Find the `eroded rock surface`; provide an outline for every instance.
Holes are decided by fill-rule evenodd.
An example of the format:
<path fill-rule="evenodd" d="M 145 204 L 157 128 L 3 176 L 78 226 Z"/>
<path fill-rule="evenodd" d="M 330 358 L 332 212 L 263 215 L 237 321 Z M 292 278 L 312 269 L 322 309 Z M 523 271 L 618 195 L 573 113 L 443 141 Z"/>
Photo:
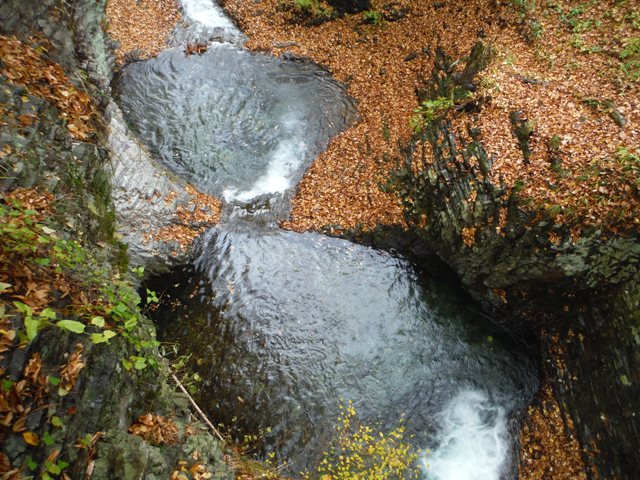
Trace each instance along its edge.
<path fill-rule="evenodd" d="M 110 123 L 108 143 L 111 154 L 110 164 L 114 203 L 117 212 L 118 232 L 128 247 L 133 262 L 146 268 L 153 273 L 165 272 L 173 265 L 184 263 L 188 255 L 188 248 L 193 238 L 201 232 L 205 225 L 217 222 L 220 212 L 220 202 L 210 197 L 206 203 L 199 201 L 197 192 L 184 181 L 156 162 L 142 145 L 130 132 L 117 105 L 111 101 L 107 110 Z"/>

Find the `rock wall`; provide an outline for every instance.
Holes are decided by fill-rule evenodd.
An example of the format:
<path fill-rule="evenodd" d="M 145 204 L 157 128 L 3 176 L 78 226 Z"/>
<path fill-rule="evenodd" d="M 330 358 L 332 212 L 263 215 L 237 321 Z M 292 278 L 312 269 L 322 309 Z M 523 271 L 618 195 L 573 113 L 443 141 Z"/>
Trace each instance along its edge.
<path fill-rule="evenodd" d="M 161 361 L 157 368 L 126 370 L 123 361 L 138 351 L 122 332 L 108 343 L 96 343 L 86 335 L 66 333 L 61 328 L 45 328 L 24 348 L 3 343 L 0 358 L 3 385 L 24 400 L 20 393 L 35 388 L 26 378 L 45 381 L 73 358 L 80 373 L 68 392 L 54 388 L 54 384 L 40 385 L 36 391 L 49 396 L 49 404 L 26 415 L 24 424 L 13 429 L 1 427 L 0 476 L 8 479 L 37 474 L 38 478 L 149 479 L 167 479 L 173 472 L 184 470 L 176 477 L 228 479 L 233 478 L 223 461 L 221 446 L 190 413 L 187 399 L 170 386 L 168 367 Z M 107 147 L 107 122 L 103 119 L 110 101 L 109 87 L 114 67 L 111 42 L 102 29 L 105 0 L 40 1 L 4 0 L 0 5 L 0 35 L 15 35 L 26 43 L 31 35 L 41 35 L 52 44 L 46 51 L 47 58 L 61 65 L 77 89 L 87 91 L 102 117 L 95 119 L 95 133 L 85 142 L 71 136 L 64 115 L 55 105 L 0 76 L 0 144 L 5 148 L 1 163 L 3 170 L 0 186 L 3 198 L 18 187 L 34 189 L 50 197 L 55 204 L 55 217 L 47 220 L 58 238 L 76 241 L 95 255 L 101 270 L 112 272 L 115 278 L 127 277 L 127 246 L 116 239 L 116 213 L 111 196 L 110 152 Z M 154 443 L 128 432 L 129 427 L 141 414 L 152 412 L 172 419 L 177 428 L 175 441 Z M 157 358 L 157 351 L 153 352 L 154 327 L 150 321 L 140 317 L 139 333 L 149 338 L 152 357 Z M 24 320 L 10 310 L 7 315 L 18 330 Z M 51 295 L 65 308 L 64 292 L 53 291 Z M 92 273 L 87 265 L 87 279 L 75 278 L 78 284 L 89 284 Z M 4 307 L 13 301 L 3 295 L 1 319 L 7 318 Z M 5 420 L 8 407 L 3 403 L 1 411 Z M 20 121 L 24 114 L 32 120 Z M 0 71 L 5 66 L 0 58 Z M 56 463 L 61 458 L 67 465 Z M 42 367 L 34 372 L 35 364 Z"/>
<path fill-rule="evenodd" d="M 38 33 L 48 39 L 53 47 L 49 56 L 64 68 L 81 87 L 88 90 L 104 114 L 105 129 L 101 132 L 100 148 L 105 147 L 98 162 L 76 162 L 79 168 L 88 165 L 106 166 L 98 175 L 107 175 L 115 206 L 111 206 L 111 198 L 104 199 L 117 219 L 115 227 L 124 244 L 128 245 L 132 263 L 143 266 L 151 273 L 160 273 L 187 260 L 188 246 L 206 224 L 217 223 L 220 213 L 220 201 L 210 198 L 200 198 L 197 215 L 192 215 L 194 199 L 198 194 L 183 181 L 156 162 L 129 130 L 118 107 L 111 98 L 110 85 L 113 79 L 116 65 L 114 51 L 115 43 L 103 30 L 106 0 L 91 1 L 79 0 L 61 5 L 55 0 L 46 0 L 33 5 L 29 2 L 7 1 L 0 4 L 1 32 L 15 34 L 24 39 Z M 60 145 L 62 137 L 53 131 L 28 136 L 35 152 L 28 164 L 41 170 L 21 174 L 20 184 L 25 185 L 35 178 L 49 178 L 51 174 L 36 166 L 48 159 L 71 155 L 81 158 L 86 152 L 72 152 L 70 145 Z M 35 109 L 39 122 L 46 122 L 46 114 Z M 94 173 L 86 172 L 86 178 L 95 178 Z M 23 162 L 11 168 L 26 168 Z M 88 148 L 85 143 L 75 149 Z M 78 178 L 83 178 L 83 172 L 77 172 Z M 93 204 L 89 199 L 80 204 Z M 45 136 L 45 142 L 36 139 Z"/>
<path fill-rule="evenodd" d="M 199 192 L 157 162 L 131 132 L 125 122 L 119 107 L 111 100 L 106 112 L 109 123 L 108 139 L 107 144 L 111 153 L 108 169 L 112 187 L 112 196 L 117 217 L 117 232 L 127 246 L 132 264 L 144 267 L 147 272 L 153 274 L 165 273 L 172 267 L 184 264 L 187 260 L 191 242 L 205 226 L 219 221 L 221 206 L 220 201 Z"/>
<path fill-rule="evenodd" d="M 568 226 L 557 223 L 546 212 L 519 197 L 518 188 L 492 183 L 489 174 L 493 165 L 481 142 L 481 132 L 473 127 L 478 105 L 469 105 L 467 132 L 454 132 L 443 114 L 427 123 L 401 161 L 394 180 L 389 186 L 401 195 L 407 220 L 429 248 L 452 267 L 475 298 L 497 312 L 510 329 L 526 333 L 544 331 L 542 361 L 566 415 L 573 420 L 594 478 L 634 479 L 640 469 L 640 459 L 632 453 L 640 446 L 640 411 L 637 400 L 640 396 L 639 361 L 640 244 L 637 236 L 624 238 L 586 227 L 577 238 Z M 451 61 L 441 53 L 429 88 L 432 99 L 450 96 L 458 88 Z M 460 112 L 468 108 L 463 102 L 458 104 Z"/>
<path fill-rule="evenodd" d="M 640 284 L 636 279 L 625 283 L 608 295 L 592 295 L 590 291 L 578 297 L 578 306 L 561 315 L 566 324 L 564 328 L 549 332 L 542 339 L 548 369 L 553 379 L 556 395 L 562 402 L 565 411 L 572 418 L 577 433 L 583 444 L 587 463 L 592 465 L 591 478 L 636 479 L 640 464 L 637 454 L 640 438 L 640 410 L 638 404 L 640 392 Z"/>

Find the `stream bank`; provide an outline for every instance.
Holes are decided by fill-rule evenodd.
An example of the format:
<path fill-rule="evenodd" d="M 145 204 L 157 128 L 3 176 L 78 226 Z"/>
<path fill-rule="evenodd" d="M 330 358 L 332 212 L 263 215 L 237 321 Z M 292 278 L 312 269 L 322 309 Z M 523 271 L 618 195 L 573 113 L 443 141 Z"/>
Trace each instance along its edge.
<path fill-rule="evenodd" d="M 423 453 L 428 444 L 435 452 L 424 457 L 436 479 L 477 471 L 492 479 L 513 471 L 514 430 L 517 414 L 528 402 L 535 384 L 534 368 L 518 346 L 502 341 L 477 312 L 454 306 L 454 294 L 437 294 L 437 280 L 425 286 L 407 262 L 376 250 L 321 236 L 278 231 L 276 223 L 288 217 L 290 195 L 309 163 L 339 131 L 352 124 L 353 103 L 336 82 L 317 66 L 295 59 L 278 60 L 239 49 L 235 27 L 229 26 L 215 9 L 193 9 L 196 2 L 186 1 L 185 12 L 198 12 L 175 33 L 175 42 L 200 41 L 197 57 L 184 42 L 154 58 L 125 66 L 115 85 L 116 99 L 144 146 L 167 166 L 207 192 L 225 197 L 220 226 L 208 229 L 198 241 L 187 276 L 172 274 L 152 284 L 165 300 L 158 314 L 161 338 L 181 344 L 180 354 L 192 356 L 191 366 L 203 380 L 197 397 L 207 413 L 230 426 L 236 417 L 244 435 L 267 431 L 261 448 L 290 463 L 288 474 L 314 468 L 332 435 L 340 399 L 351 401 L 366 422 L 390 432 L 405 413 L 414 448 Z M 460 460 L 471 453 L 475 456 L 472 463 Z"/>
<path fill-rule="evenodd" d="M 2 334 L 0 368 L 2 376 L 0 476 L 7 479 L 34 478 L 152 479 L 159 478 L 233 478 L 223 459 L 222 447 L 191 414 L 188 400 L 171 385 L 169 367 L 158 356 L 153 325 L 141 312 L 135 287 L 139 280 L 129 271 L 127 247 L 118 236 L 110 179 L 114 159 L 108 149 L 106 120 L 113 67 L 113 44 L 103 30 L 105 1 L 75 1 L 68 2 L 44 1 L 36 4 L 5 0 L 0 5 L 2 52 L 0 59 L 1 105 L 0 141 L 2 145 L 2 196 L 1 307 Z M 83 104 L 91 107 L 87 118 L 77 118 Z M 122 314 L 130 320 L 129 327 L 124 327 Z"/>
<path fill-rule="evenodd" d="M 638 388 L 635 379 L 640 358 L 636 334 L 639 311 L 640 246 L 637 235 L 615 235 L 587 227 L 577 239 L 567 225 L 558 222 L 548 213 L 523 200 L 518 191 L 492 182 L 489 174 L 493 163 L 470 117 L 467 126 L 470 138 L 455 131 L 444 113 L 424 126 L 397 171 L 396 188 L 401 189 L 407 221 L 458 275 L 471 294 L 494 311 L 507 313 L 506 320 L 512 329 L 538 332 L 541 349 L 541 363 L 566 416 L 567 429 L 574 431 L 582 445 L 585 464 L 592 466 L 587 475 L 630 479 L 638 467 L 632 453 L 638 444 L 637 401 Z M 440 51 L 428 90 L 432 98 L 457 87 L 451 61 Z M 478 42 L 468 57 L 467 67 L 478 61 L 477 55 L 484 50 Z M 464 68 L 471 82 L 477 68 Z"/>

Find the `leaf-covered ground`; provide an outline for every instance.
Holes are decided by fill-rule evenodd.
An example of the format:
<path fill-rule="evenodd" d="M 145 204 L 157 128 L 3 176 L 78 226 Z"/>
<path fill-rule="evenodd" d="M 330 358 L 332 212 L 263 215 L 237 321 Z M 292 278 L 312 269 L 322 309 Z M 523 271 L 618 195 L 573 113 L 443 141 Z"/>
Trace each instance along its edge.
<path fill-rule="evenodd" d="M 495 59 L 481 78 L 475 96 L 483 99 L 480 115 L 457 114 L 452 120 L 461 130 L 469 121 L 480 127 L 487 150 L 494 155 L 493 181 L 502 178 L 509 187 L 518 183 L 521 195 L 552 211 L 558 218 L 578 226 L 597 225 L 622 234 L 637 230 L 640 217 L 638 148 L 640 144 L 639 63 L 640 24 L 637 1 L 582 2 L 563 0 L 544 2 L 479 0 L 468 2 L 373 1 L 373 7 L 383 20 L 377 24 L 365 23 L 365 15 L 354 15 L 313 26 L 304 25 L 291 2 L 225 0 L 225 7 L 250 37 L 248 47 L 278 55 L 287 50 L 327 66 L 337 79 L 347 83 L 349 93 L 359 101 L 360 123 L 336 138 L 310 169 L 299 188 L 288 227 L 298 230 L 317 229 L 327 225 L 372 227 L 378 223 L 403 223 L 398 199 L 379 191 L 378 185 L 385 180 L 400 146 L 411 138 L 410 119 L 417 104 L 416 92 L 431 73 L 435 48 L 440 44 L 452 57 L 463 58 L 480 35 L 494 47 Z M 509 113 L 520 110 L 533 125 L 530 163 L 526 164 L 511 129 Z M 621 129 L 612 118 L 614 114 L 624 116 L 625 126 Z"/>
<path fill-rule="evenodd" d="M 108 20 L 107 29 L 110 36 L 117 42 L 116 55 L 117 62 L 121 64 L 128 58 L 138 57 L 143 58 L 156 55 L 166 47 L 166 41 L 181 17 L 176 0 L 108 0 L 106 12 Z"/>
<path fill-rule="evenodd" d="M 67 121 L 67 128 L 72 136 L 79 140 L 87 140 L 95 131 L 90 122 L 95 119 L 95 109 L 87 93 L 73 85 L 61 67 L 45 57 L 52 48 L 49 42 L 42 38 L 32 37 L 29 43 L 24 43 L 14 37 L 0 36 L 0 75 L 4 76 L 9 82 L 26 87 L 30 93 L 48 100 L 60 110 L 63 116 Z M 17 118 L 23 126 L 29 126 L 36 120 L 32 115 L 24 114 Z M 0 160 L 7 152 L 3 148 L 0 152 Z"/>
<path fill-rule="evenodd" d="M 520 433 L 520 453 L 519 480 L 561 479 L 566 480 L 584 480 L 588 479 L 581 457 L 582 453 L 579 443 L 575 437 L 574 428 L 562 413 L 550 386 L 546 385 L 540 389 L 537 405 L 528 407 L 525 423 Z"/>

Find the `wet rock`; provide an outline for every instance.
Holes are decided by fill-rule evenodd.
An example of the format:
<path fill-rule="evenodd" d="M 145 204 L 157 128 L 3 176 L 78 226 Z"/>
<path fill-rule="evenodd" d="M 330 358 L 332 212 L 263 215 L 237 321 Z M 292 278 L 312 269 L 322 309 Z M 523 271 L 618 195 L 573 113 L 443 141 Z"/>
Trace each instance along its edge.
<path fill-rule="evenodd" d="M 594 295 L 581 298 L 583 309 L 566 313 L 568 325 L 543 341 L 548 351 L 556 352 L 548 364 L 555 377 L 554 386 L 558 396 L 564 403 L 584 448 L 597 470 L 607 478 L 633 479 L 639 467 L 636 453 L 640 439 L 640 431 L 638 427 L 640 388 L 640 287 L 637 281 L 631 280 L 622 285 L 614 295 Z"/>
<path fill-rule="evenodd" d="M 636 234 L 628 237 L 604 235 L 598 230 L 585 230 L 579 238 L 572 238 L 567 227 L 557 224 L 543 212 L 520 201 L 517 184 L 509 190 L 488 180 L 492 164 L 477 134 L 470 143 L 455 136 L 446 121 L 437 120 L 426 128 L 421 140 L 431 145 L 435 158 L 418 160 L 427 170 L 412 174 L 411 151 L 397 177 L 403 196 L 406 217 L 426 244 L 454 269 L 472 294 L 491 309 L 510 313 L 501 320 L 510 328 L 526 333 L 541 327 L 557 332 L 558 341 L 543 341 L 543 362 L 550 365 L 550 377 L 566 416 L 573 419 L 582 446 L 588 450 L 593 469 L 603 478 L 633 478 L 640 469 L 640 459 L 632 453 L 640 443 L 640 412 L 637 405 L 640 389 L 637 373 L 640 369 L 640 243 Z M 527 159 L 528 139 L 534 131 L 520 111 L 511 114 L 516 136 Z M 449 62 L 441 61 L 435 65 L 439 70 L 429 91 L 436 95 L 452 87 L 446 75 Z M 552 161 L 560 163 L 559 138 L 547 146 Z"/>
<path fill-rule="evenodd" d="M 171 266 L 183 263 L 187 258 L 187 253 L 178 244 L 161 239 L 156 235 L 163 229 L 181 224 L 177 217 L 177 208 L 181 206 L 187 209 L 193 208 L 190 197 L 186 191 L 186 182 L 182 180 L 157 163 L 129 130 L 117 105 L 112 102 L 107 109 L 107 115 L 110 120 L 109 147 L 113 153 L 111 157 L 111 181 L 118 225 L 118 232 L 129 247 L 129 254 L 134 264 L 143 266 L 151 273 L 167 272 Z"/>
<path fill-rule="evenodd" d="M 370 0 L 328 0 L 329 4 L 340 13 L 346 13 L 350 14 L 357 13 L 362 11 L 371 9 L 371 4 Z"/>

